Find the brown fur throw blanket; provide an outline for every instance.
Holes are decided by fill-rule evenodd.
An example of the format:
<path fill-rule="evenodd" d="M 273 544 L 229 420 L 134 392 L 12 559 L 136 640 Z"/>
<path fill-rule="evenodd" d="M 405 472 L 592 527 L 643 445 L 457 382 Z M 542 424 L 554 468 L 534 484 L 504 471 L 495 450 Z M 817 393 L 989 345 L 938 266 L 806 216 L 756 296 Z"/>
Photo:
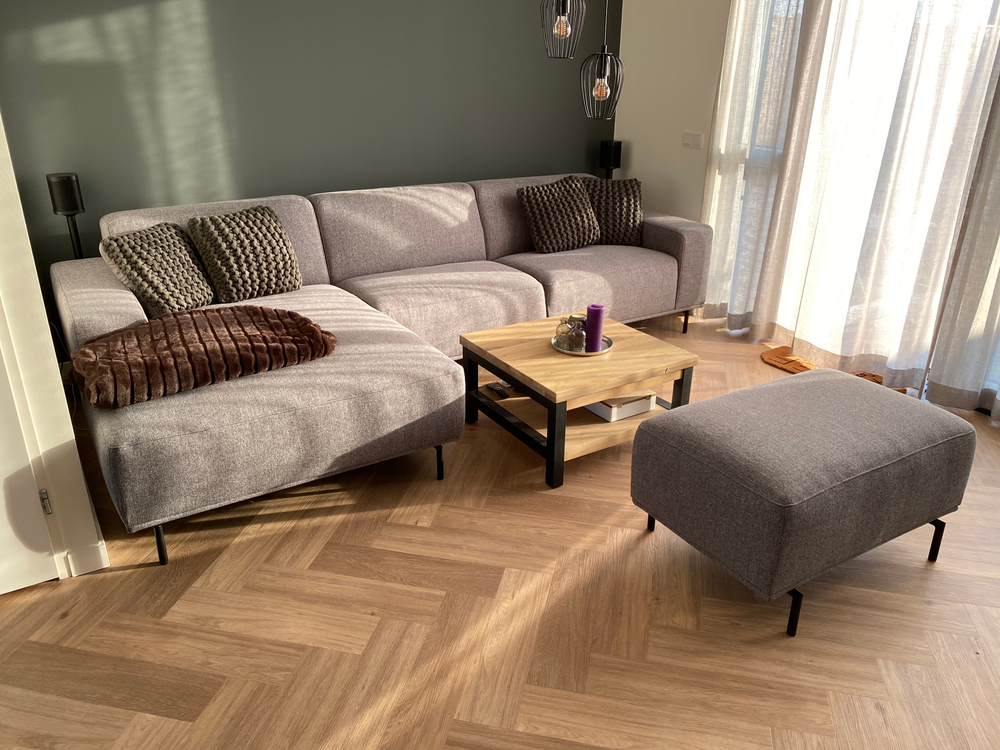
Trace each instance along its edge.
<path fill-rule="evenodd" d="M 298 313 L 265 307 L 237 305 L 212 309 L 198 309 L 164 314 L 145 323 L 113 332 L 87 342 L 72 354 L 74 379 L 91 405 L 100 408 L 117 408 L 240 377 L 305 362 L 332 354 L 337 338 Z"/>

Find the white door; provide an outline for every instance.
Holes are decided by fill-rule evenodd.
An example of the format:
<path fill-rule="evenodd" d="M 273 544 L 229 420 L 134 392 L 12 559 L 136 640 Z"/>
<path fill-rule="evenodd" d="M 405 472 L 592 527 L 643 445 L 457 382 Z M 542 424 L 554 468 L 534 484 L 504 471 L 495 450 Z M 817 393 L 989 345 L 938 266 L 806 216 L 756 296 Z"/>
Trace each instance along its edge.
<path fill-rule="evenodd" d="M 7 369 L 0 351 L 0 594 L 59 577 L 45 520 L 15 404 Z"/>

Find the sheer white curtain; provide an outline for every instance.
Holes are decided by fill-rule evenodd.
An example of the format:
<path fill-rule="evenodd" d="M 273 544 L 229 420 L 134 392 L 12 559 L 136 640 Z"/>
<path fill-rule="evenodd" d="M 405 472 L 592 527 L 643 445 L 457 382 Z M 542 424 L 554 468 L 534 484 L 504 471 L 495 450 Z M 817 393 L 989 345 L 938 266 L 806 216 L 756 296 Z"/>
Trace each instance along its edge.
<path fill-rule="evenodd" d="M 942 313 L 942 322 L 934 350 L 927 392 L 928 399 L 944 405 L 967 409 L 983 408 L 992 410 L 994 418 L 1000 417 L 1000 404 L 996 398 L 1000 386 L 1000 261 L 1000 98 L 994 98 L 992 110 L 987 121 L 984 141 L 961 231 Z"/>
<path fill-rule="evenodd" d="M 728 316 L 729 328 L 736 330 L 749 326 L 785 144 L 805 0 L 733 0 L 718 101 L 703 219 L 714 228 L 713 252 L 710 263 L 708 299 L 704 311 L 706 317 Z"/>
<path fill-rule="evenodd" d="M 706 219 L 717 232 L 705 315 L 727 315 L 730 329 L 750 327 L 750 336 L 792 345 L 794 352 L 822 366 L 882 372 L 888 385 L 922 387 L 942 297 L 982 144 L 984 114 L 992 100 L 997 46 L 997 0 L 734 0 L 713 144 L 714 161 L 706 188 Z"/>

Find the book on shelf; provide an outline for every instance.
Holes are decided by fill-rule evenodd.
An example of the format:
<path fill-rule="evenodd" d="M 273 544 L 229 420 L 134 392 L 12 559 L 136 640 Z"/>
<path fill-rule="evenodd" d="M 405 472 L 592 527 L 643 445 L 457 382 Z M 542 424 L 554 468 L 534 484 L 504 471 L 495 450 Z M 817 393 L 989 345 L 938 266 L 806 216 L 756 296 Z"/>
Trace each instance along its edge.
<path fill-rule="evenodd" d="M 607 421 L 612 422 L 624 419 L 651 411 L 656 405 L 656 393 L 651 390 L 643 390 L 629 395 L 607 399 L 586 406 L 585 408 Z"/>

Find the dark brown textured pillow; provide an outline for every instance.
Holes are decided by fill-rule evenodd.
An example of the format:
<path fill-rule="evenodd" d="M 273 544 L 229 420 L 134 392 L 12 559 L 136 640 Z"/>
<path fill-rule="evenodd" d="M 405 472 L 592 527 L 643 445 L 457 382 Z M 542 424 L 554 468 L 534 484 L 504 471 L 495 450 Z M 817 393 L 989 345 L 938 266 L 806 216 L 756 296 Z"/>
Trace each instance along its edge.
<path fill-rule="evenodd" d="M 600 237 L 599 244 L 640 246 L 642 231 L 642 208 L 641 183 L 638 179 L 617 180 L 590 178 L 578 178 L 588 192 L 590 201 L 600 228 Z"/>
<path fill-rule="evenodd" d="M 600 229 L 586 190 L 579 179 L 568 177 L 552 183 L 518 188 L 517 195 L 526 216 L 530 234 L 537 251 L 547 253 L 571 250 L 596 243 L 600 236 Z"/>
<path fill-rule="evenodd" d="M 213 300 L 212 286 L 201 267 L 190 239 L 178 225 L 163 223 L 148 228 L 105 238 L 100 244 L 100 253 L 120 281 L 135 294 L 149 315 L 155 316 L 170 312 L 183 311 L 210 304 Z"/>
<path fill-rule="evenodd" d="M 271 208 L 266 206 L 256 206 L 233 213 L 215 216 L 195 217 L 189 220 L 189 231 L 220 302 L 229 303 L 296 290 L 302 287 L 302 278 L 292 245 L 277 216 Z"/>
<path fill-rule="evenodd" d="M 167 314 L 138 325 L 112 332 L 87 342 L 72 354 L 73 377 L 90 404 L 98 408 L 117 408 L 252 374 L 302 363 L 333 354 L 337 337 L 296 312 L 249 305 L 237 305 Z"/>

